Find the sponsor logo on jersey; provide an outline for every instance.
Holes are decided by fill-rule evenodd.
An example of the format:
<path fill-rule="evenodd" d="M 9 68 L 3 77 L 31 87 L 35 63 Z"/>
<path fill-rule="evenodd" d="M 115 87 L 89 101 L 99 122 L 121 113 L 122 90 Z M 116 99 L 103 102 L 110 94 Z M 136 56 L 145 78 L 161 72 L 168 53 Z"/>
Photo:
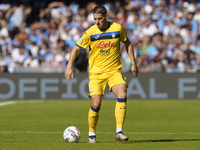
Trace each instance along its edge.
<path fill-rule="evenodd" d="M 108 56 L 110 54 L 110 50 L 100 50 L 100 55 L 103 56 Z"/>
<path fill-rule="evenodd" d="M 108 43 L 107 43 L 103 41 L 100 41 L 97 47 L 95 48 L 103 48 L 114 47 L 115 45 L 114 41 L 112 44 L 110 40 Z"/>

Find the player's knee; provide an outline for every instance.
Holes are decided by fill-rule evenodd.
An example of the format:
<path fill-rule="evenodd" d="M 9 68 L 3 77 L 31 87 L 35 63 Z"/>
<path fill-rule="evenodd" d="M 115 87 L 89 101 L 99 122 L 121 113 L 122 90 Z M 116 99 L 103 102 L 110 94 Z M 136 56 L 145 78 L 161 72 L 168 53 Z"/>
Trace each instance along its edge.
<path fill-rule="evenodd" d="M 91 97 L 91 101 L 92 103 L 91 104 L 94 109 L 100 109 L 101 103 L 101 95 L 94 95 Z"/>
<path fill-rule="evenodd" d="M 92 107 L 97 110 L 100 109 L 100 103 L 96 102 L 92 104 Z"/>
<path fill-rule="evenodd" d="M 120 98 L 126 98 L 127 97 L 127 93 L 125 92 L 121 92 L 123 93 L 119 93 L 117 97 Z"/>

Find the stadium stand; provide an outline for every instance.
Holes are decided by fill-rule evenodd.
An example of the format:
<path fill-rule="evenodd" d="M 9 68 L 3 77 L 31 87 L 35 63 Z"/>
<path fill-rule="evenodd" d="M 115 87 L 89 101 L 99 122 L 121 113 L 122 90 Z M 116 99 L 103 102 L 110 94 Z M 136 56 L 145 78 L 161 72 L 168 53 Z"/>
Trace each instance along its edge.
<path fill-rule="evenodd" d="M 6 72 L 12 73 L 29 72 L 64 72 L 67 63 L 69 58 L 70 51 L 78 39 L 83 35 L 85 30 L 90 27 L 94 23 L 92 11 L 95 5 L 99 4 L 103 5 L 107 8 L 109 21 L 115 21 L 122 24 L 130 39 L 133 45 L 137 60 L 139 72 L 146 73 L 160 72 L 173 73 L 196 72 L 200 71 L 200 3 L 195 1 L 173 0 L 166 1 L 164 0 L 125 0 L 125 2 L 119 1 L 101 1 L 82 3 L 79 1 L 68 1 L 68 3 L 55 1 L 36 0 L 34 1 L 23 0 L 15 1 L 4 0 L 0 5 L 0 59 L 1 73 Z M 87 72 L 87 68 L 88 50 L 81 51 L 75 61 L 74 66 L 76 72 Z M 128 56 L 122 43 L 121 45 L 121 60 L 123 67 L 123 72 L 129 72 L 131 64 Z"/>

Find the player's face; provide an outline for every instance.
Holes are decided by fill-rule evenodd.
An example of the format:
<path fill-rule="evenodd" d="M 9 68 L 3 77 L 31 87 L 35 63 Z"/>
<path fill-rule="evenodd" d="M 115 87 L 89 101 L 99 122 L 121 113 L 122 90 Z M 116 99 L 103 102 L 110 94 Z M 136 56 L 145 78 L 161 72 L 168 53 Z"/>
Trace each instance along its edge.
<path fill-rule="evenodd" d="M 94 18 L 96 24 L 99 29 L 106 29 L 107 27 L 107 15 L 103 16 L 102 14 L 93 14 Z"/>

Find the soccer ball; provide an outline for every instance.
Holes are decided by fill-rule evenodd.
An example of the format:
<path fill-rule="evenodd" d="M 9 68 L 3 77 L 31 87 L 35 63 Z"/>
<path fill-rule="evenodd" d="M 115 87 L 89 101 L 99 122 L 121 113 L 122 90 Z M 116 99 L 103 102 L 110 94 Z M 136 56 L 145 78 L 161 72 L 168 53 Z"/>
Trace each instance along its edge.
<path fill-rule="evenodd" d="M 63 137 L 66 142 L 70 142 L 70 143 L 74 142 L 78 142 L 80 139 L 81 135 L 80 131 L 77 127 L 73 126 L 70 126 L 66 128 L 63 133 Z"/>

